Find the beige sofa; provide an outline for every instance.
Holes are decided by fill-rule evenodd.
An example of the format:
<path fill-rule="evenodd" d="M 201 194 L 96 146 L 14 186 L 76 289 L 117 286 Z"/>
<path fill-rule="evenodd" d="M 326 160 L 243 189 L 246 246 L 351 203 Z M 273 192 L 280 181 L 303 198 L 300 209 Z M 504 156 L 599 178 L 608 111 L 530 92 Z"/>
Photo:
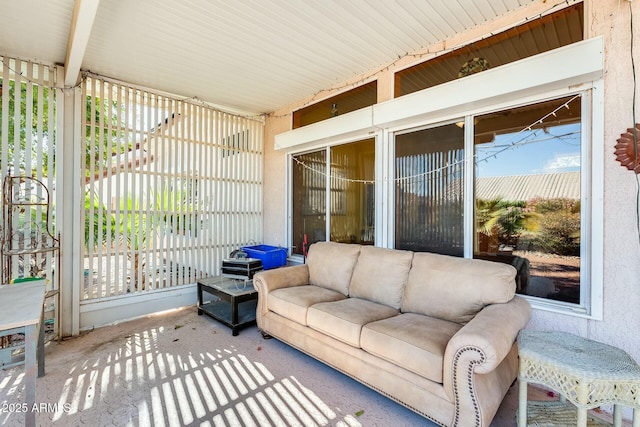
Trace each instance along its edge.
<path fill-rule="evenodd" d="M 515 269 L 510 265 L 486 261 L 349 244 L 322 242 L 311 245 L 306 264 L 263 271 L 254 276 L 254 284 L 258 292 L 257 325 L 265 336 L 272 336 L 312 356 L 443 426 L 488 426 L 517 374 L 517 349 L 515 342 L 518 331 L 525 327 L 531 312 L 528 301 L 515 295 Z"/>

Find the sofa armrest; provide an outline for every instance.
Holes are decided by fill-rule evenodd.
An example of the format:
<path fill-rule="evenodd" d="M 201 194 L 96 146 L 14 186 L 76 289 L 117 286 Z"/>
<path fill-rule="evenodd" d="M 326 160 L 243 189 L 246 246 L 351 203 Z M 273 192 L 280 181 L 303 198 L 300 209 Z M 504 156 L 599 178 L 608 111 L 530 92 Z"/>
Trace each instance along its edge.
<path fill-rule="evenodd" d="M 291 266 L 268 270 L 264 270 L 256 273 L 253 279 L 254 286 L 259 293 L 260 294 L 266 294 L 276 289 L 288 287 L 305 285 L 309 284 L 309 273 L 307 264 Z"/>
<path fill-rule="evenodd" d="M 525 327 L 531 315 L 531 307 L 525 298 L 517 296 L 507 303 L 493 304 L 485 307 L 453 336 L 446 347 L 443 363 L 443 384 L 445 392 L 454 404 L 454 416 L 453 425 L 467 425 L 484 426 L 489 424 L 517 373 L 517 350 L 515 344 L 518 332 Z"/>
<path fill-rule="evenodd" d="M 269 292 L 282 288 L 306 285 L 309 283 L 309 272 L 307 264 L 293 266 L 283 267 L 275 269 L 261 271 L 255 274 L 253 278 L 253 284 L 258 293 L 258 301 L 256 313 L 256 319 L 258 328 L 264 332 L 263 318 L 268 312 L 268 296 Z"/>
<path fill-rule="evenodd" d="M 445 353 L 445 370 L 448 363 L 453 366 L 455 354 L 463 347 L 476 347 L 483 355 L 483 362 L 475 366 L 474 373 L 486 373 L 495 369 L 508 353 L 516 340 L 518 332 L 525 327 L 531 316 L 531 308 L 529 304 L 524 298 L 517 296 L 509 302 L 502 304 L 491 304 L 482 310 L 452 337 L 447 346 Z"/>
<path fill-rule="evenodd" d="M 443 382 L 447 393 L 451 398 L 462 387 L 467 388 L 474 385 L 468 383 L 468 376 L 492 372 L 511 351 L 520 330 L 524 329 L 531 316 L 531 308 L 528 302 L 524 298 L 517 296 L 507 303 L 489 305 L 482 310 L 469 322 L 453 336 L 446 347 L 443 364 Z M 464 385 L 454 383 L 457 381 L 464 381 Z"/>

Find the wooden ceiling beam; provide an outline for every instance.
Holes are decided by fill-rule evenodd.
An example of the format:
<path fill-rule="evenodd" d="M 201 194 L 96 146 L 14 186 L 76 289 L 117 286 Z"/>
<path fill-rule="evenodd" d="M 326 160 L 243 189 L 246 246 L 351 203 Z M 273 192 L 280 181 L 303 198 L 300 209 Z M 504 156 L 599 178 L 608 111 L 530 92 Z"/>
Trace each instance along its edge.
<path fill-rule="evenodd" d="M 75 86 L 79 79 L 82 62 L 89 39 L 100 0 L 76 0 L 75 3 L 73 16 L 66 53 L 64 87 L 70 87 Z"/>

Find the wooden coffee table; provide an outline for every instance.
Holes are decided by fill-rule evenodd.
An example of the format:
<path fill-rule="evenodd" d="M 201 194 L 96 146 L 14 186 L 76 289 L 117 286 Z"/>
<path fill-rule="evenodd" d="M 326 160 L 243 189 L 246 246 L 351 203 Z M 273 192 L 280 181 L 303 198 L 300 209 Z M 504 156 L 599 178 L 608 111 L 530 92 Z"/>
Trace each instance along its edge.
<path fill-rule="evenodd" d="M 237 336 L 241 328 L 256 323 L 256 310 L 258 294 L 253 285 L 252 280 L 246 280 L 229 278 L 221 276 L 200 279 L 197 283 L 198 315 L 206 314 L 228 326 L 232 329 L 233 336 Z M 214 298 L 205 298 L 205 294 L 208 294 Z"/>

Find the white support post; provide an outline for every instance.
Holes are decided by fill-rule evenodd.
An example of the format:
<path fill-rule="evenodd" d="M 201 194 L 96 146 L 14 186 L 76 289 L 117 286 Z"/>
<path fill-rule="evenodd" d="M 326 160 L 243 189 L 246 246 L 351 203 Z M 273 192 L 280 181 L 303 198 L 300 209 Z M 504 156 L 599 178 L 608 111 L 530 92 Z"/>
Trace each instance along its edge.
<path fill-rule="evenodd" d="M 81 241 L 80 236 L 81 230 L 77 224 L 82 224 L 81 218 L 82 190 L 80 175 L 81 147 L 81 134 L 80 123 L 82 103 L 79 88 L 62 89 L 62 95 L 57 99 L 62 101 L 62 105 L 58 107 L 61 114 L 59 126 L 63 134 L 59 138 L 60 152 L 59 163 L 62 167 L 58 177 L 57 187 L 64 190 L 60 192 L 61 202 L 58 206 L 58 214 L 61 219 L 60 235 L 64 237 L 61 240 L 61 273 L 60 277 L 61 299 L 60 303 L 61 317 L 61 336 L 79 335 L 79 290 L 81 274 Z"/>

